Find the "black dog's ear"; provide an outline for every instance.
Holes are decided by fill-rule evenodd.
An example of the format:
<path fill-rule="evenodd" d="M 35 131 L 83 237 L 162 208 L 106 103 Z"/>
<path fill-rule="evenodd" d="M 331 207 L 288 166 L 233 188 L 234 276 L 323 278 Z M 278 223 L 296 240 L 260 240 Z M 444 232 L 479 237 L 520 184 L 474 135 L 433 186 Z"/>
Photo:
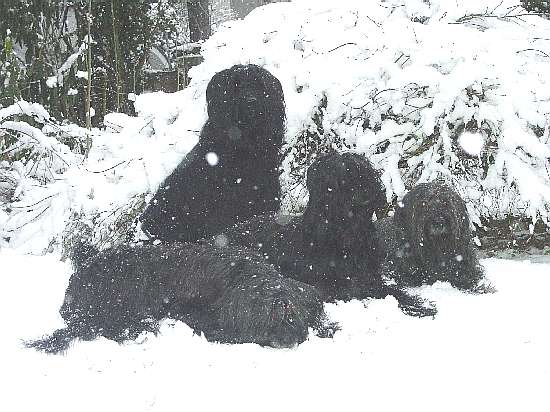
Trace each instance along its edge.
<path fill-rule="evenodd" d="M 349 166 L 350 171 L 353 175 L 357 174 L 357 181 L 363 192 L 368 195 L 368 205 L 371 210 L 377 211 L 385 207 L 387 202 L 384 187 L 381 180 L 380 173 L 371 163 L 367 158 L 361 155 L 353 153 L 344 153 L 343 156 L 347 164 L 353 164 L 353 167 Z"/>
<path fill-rule="evenodd" d="M 262 85 L 262 90 L 258 90 L 259 94 L 257 104 L 263 105 L 262 110 L 264 111 L 266 120 L 263 124 L 267 132 L 258 131 L 259 133 L 271 137 L 269 138 L 277 137 L 278 141 L 272 141 L 272 145 L 280 146 L 284 137 L 286 116 L 285 111 L 285 103 L 283 89 L 281 84 L 277 77 L 264 68 L 253 64 L 243 66 L 242 70 L 247 78 Z"/>
<path fill-rule="evenodd" d="M 235 87 L 231 84 L 234 83 L 235 72 L 233 68 L 223 70 L 215 74 L 211 79 L 207 86 L 206 94 L 207 110 L 209 119 L 217 121 L 227 118 L 229 114 L 227 110 L 228 105 L 232 103 L 235 97 L 234 95 Z"/>
<path fill-rule="evenodd" d="M 340 159 L 341 155 L 332 149 L 329 152 L 319 155 L 307 169 L 306 186 L 310 193 L 318 191 L 323 184 L 331 170 L 334 171 L 336 162 Z"/>
<path fill-rule="evenodd" d="M 285 103 L 283 90 L 280 81 L 272 74 L 269 71 L 259 68 L 262 83 L 264 87 L 264 101 L 269 102 L 269 107 L 266 107 L 267 114 L 270 120 L 268 122 L 271 127 L 282 127 L 282 130 L 276 130 L 274 135 L 284 136 L 284 128 L 286 116 L 285 111 Z"/>

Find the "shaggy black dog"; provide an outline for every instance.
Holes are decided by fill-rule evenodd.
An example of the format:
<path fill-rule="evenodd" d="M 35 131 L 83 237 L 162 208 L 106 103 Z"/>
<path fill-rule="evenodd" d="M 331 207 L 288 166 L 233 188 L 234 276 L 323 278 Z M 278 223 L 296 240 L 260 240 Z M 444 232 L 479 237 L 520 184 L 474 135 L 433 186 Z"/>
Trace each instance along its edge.
<path fill-rule="evenodd" d="M 285 111 L 283 91 L 280 82 L 269 71 L 254 65 L 237 65 L 213 75 L 206 92 L 208 119 L 201 132 L 199 142 L 174 171 L 162 184 L 140 218 L 144 232 L 153 238 L 168 241 L 192 241 L 214 234 L 235 223 L 259 214 L 278 210 L 280 204 L 279 161 L 279 152 L 285 130 Z"/>
<path fill-rule="evenodd" d="M 431 284 L 438 280 L 450 282 L 453 286 L 465 290 L 481 292 L 491 290 L 488 285 L 484 285 L 484 273 L 476 255 L 472 239 L 470 224 L 465 202 L 450 186 L 440 182 L 417 184 L 405 197 L 392 218 L 385 218 L 376 222 L 380 248 L 384 251 L 385 257 L 383 268 L 384 275 L 395 279 L 398 283 L 413 286 L 424 284 Z"/>
<path fill-rule="evenodd" d="M 143 331 L 157 331 L 159 321 L 165 318 L 180 319 L 202 333 L 210 340 L 231 343 L 251 342 L 276 347 L 289 347 L 306 340 L 310 326 L 326 336 L 331 334 L 333 326 L 325 322 L 322 299 L 315 288 L 283 276 L 251 251 L 240 248 L 215 248 L 203 245 L 177 243 L 170 245 L 164 244 L 126 245 L 100 252 L 85 262 L 77 262 L 76 271 L 71 277 L 60 312 L 67 326 L 38 341 L 26 343 L 31 347 L 53 353 L 65 350 L 73 339 L 91 340 L 101 335 L 118 342 L 136 338 Z"/>
<path fill-rule="evenodd" d="M 363 156 L 351 153 L 340 154 L 333 152 L 320 157 L 310 166 L 307 176 L 307 187 L 309 191 L 309 200 L 304 214 L 300 217 L 276 216 L 272 215 L 262 216 L 234 226 L 214 238 L 213 242 L 245 245 L 259 250 L 268 261 L 276 265 L 284 275 L 314 286 L 320 291 L 325 301 L 346 300 L 357 298 L 395 296 L 406 313 L 422 316 L 435 314 L 434 307 L 425 307 L 421 299 L 409 295 L 398 288 L 384 284 L 378 272 L 382 256 L 377 249 L 377 239 L 372 218 L 375 211 L 385 205 L 386 199 L 378 173 Z"/>

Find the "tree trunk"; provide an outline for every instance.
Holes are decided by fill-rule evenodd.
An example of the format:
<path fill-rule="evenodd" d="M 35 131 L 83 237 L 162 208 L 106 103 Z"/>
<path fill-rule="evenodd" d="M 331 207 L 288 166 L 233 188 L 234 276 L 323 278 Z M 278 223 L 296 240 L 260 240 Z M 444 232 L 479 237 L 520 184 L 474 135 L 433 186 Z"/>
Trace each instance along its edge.
<path fill-rule="evenodd" d="M 211 33 L 210 23 L 209 0 L 188 0 L 187 2 L 189 23 L 190 41 L 195 42 L 207 39 Z"/>

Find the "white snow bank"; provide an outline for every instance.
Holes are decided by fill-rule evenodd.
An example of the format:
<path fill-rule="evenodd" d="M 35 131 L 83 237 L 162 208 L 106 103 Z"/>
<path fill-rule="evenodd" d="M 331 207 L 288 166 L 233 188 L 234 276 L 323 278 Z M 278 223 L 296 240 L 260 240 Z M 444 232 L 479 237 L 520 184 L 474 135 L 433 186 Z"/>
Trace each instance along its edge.
<path fill-rule="evenodd" d="M 550 407 L 546 386 L 550 376 L 550 331 L 548 327 L 547 292 L 550 288 L 550 260 L 545 264 L 492 259 L 484 261 L 490 279 L 499 291 L 495 294 L 478 296 L 461 293 L 446 283 L 420 289 L 421 294 L 437 303 L 440 313 L 433 319 L 410 318 L 402 314 L 393 298 L 326 305 L 329 316 L 343 327 L 332 339 L 312 338 L 296 348 L 289 350 L 266 349 L 253 344 L 237 345 L 214 344 L 194 335 L 186 324 L 170 321 L 164 322 L 159 336 L 143 335 L 141 341 L 120 345 L 102 338 L 91 342 L 76 343 L 64 356 L 46 355 L 21 346 L 21 340 L 35 338 L 64 325 L 58 313 L 70 272 L 67 264 L 60 263 L 54 256 L 36 257 L 3 253 L 0 257 L 0 311 L 3 335 L 0 341 L 0 361 L 5 379 L 0 406 L 2 410 L 94 411 L 103 410 L 149 411 L 200 410 L 210 411 L 229 410 L 254 411 L 306 410 L 325 411 L 366 409 L 380 411 L 410 410 L 437 411 L 547 411 Z"/>

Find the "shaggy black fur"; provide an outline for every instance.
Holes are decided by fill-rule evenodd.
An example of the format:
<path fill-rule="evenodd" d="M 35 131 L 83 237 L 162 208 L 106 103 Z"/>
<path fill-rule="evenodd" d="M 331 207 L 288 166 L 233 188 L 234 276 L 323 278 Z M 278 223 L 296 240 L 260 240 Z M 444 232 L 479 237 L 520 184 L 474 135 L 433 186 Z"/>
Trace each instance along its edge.
<path fill-rule="evenodd" d="M 438 280 L 450 282 L 454 286 L 461 289 L 481 292 L 490 290 L 489 286 L 483 286 L 484 272 L 478 260 L 473 244 L 469 219 L 465 203 L 461 197 L 449 186 L 440 182 L 431 182 L 417 185 L 403 197 L 402 203 L 396 210 L 393 217 L 382 219 L 376 222 L 380 248 L 385 252 L 383 271 L 386 276 L 393 278 L 399 283 L 414 286 L 433 283 Z"/>
<path fill-rule="evenodd" d="M 144 232 L 153 238 L 169 241 L 194 241 L 200 238 L 217 233 L 229 226 L 258 214 L 278 210 L 280 204 L 279 161 L 279 152 L 285 130 L 285 111 L 283 91 L 280 82 L 268 71 L 255 65 L 236 65 L 214 75 L 208 85 L 206 92 L 208 119 L 201 132 L 199 142 L 174 171 L 162 184 L 140 218 Z M 217 165 L 211 165 L 206 159 L 207 153 L 215 153 L 219 159 Z"/>
<path fill-rule="evenodd" d="M 322 299 L 313 287 L 284 277 L 252 252 L 241 248 L 216 248 L 202 245 L 172 244 L 122 246 L 101 252 L 85 262 L 76 263 L 77 269 L 70 280 L 60 312 L 67 325 L 50 336 L 26 345 L 52 353 L 66 350 L 73 339 L 91 340 L 100 335 L 119 342 L 136 338 L 142 331 L 157 331 L 159 321 L 165 318 L 182 320 L 211 340 L 232 343 L 249 342 L 278 347 L 286 347 L 301 343 L 307 338 L 309 326 L 315 328 L 322 334 L 330 335 L 333 327 L 325 322 Z"/>
<path fill-rule="evenodd" d="M 326 301 L 373 297 L 395 296 L 405 312 L 421 316 L 435 314 L 434 307 L 425 307 L 419 298 L 408 295 L 398 288 L 385 285 L 378 273 L 381 255 L 377 249 L 377 238 L 372 220 L 373 212 L 385 205 L 386 200 L 378 173 L 362 155 L 348 153 L 330 153 L 319 158 L 309 167 L 307 178 L 307 187 L 309 191 L 309 202 L 302 217 L 294 217 L 269 215 L 255 218 L 245 223 L 236 225 L 214 238 L 214 242 L 239 244 L 258 249 L 268 261 L 278 266 L 285 275 L 318 288 Z"/>

